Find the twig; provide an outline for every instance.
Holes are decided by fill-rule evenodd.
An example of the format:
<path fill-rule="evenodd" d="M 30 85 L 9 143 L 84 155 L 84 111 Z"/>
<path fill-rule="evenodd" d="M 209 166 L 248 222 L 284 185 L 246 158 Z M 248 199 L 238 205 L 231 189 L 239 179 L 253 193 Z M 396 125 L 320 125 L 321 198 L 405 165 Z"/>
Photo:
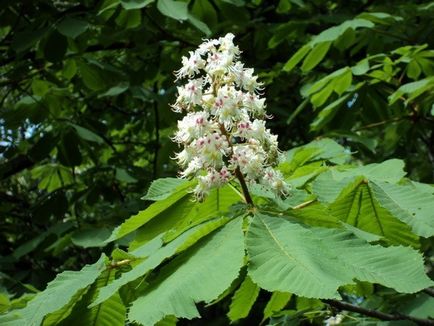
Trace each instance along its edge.
<path fill-rule="evenodd" d="M 404 116 L 402 117 L 398 117 L 382 121 L 369 124 L 355 129 L 353 129 L 353 131 L 357 131 L 365 129 L 367 129 L 379 126 L 390 123 L 391 122 L 397 122 L 406 119 L 410 118 L 410 116 Z"/>
<path fill-rule="evenodd" d="M 430 319 L 424 319 L 402 314 L 399 313 L 395 314 L 384 313 L 376 310 L 370 309 L 365 308 L 342 301 L 326 299 L 321 301 L 331 306 L 341 310 L 356 312 L 366 316 L 373 317 L 382 320 L 387 321 L 408 320 L 413 322 L 419 325 L 434 325 L 434 320 Z"/>

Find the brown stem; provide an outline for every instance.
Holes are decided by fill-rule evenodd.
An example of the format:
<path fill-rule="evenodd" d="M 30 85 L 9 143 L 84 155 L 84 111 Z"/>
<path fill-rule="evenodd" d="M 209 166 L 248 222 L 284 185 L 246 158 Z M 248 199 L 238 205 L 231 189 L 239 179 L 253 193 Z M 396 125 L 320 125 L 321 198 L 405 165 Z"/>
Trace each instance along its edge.
<path fill-rule="evenodd" d="M 334 300 L 330 300 L 321 300 L 325 303 L 338 309 L 343 310 L 350 311 L 362 314 L 366 316 L 373 317 L 378 319 L 387 321 L 398 320 L 409 320 L 419 325 L 434 325 L 434 320 L 417 318 L 412 316 L 400 314 L 394 314 L 384 313 L 376 310 L 364 308 L 359 306 L 348 303 L 343 301 Z"/>
<path fill-rule="evenodd" d="M 252 206 L 254 206 L 253 202 L 248 189 L 247 185 L 243 176 L 238 166 L 235 170 L 235 174 L 239 181 L 245 198 L 246 203 Z"/>
<path fill-rule="evenodd" d="M 238 166 L 237 166 L 235 170 L 235 174 L 239 181 L 243 192 L 246 203 L 252 206 L 254 206 L 254 204 L 249 192 L 248 188 L 243 175 L 240 170 Z M 221 132 L 223 136 L 225 136 L 228 143 L 231 149 L 232 153 L 234 152 L 233 149 L 230 138 L 226 130 L 223 125 L 219 125 Z"/>

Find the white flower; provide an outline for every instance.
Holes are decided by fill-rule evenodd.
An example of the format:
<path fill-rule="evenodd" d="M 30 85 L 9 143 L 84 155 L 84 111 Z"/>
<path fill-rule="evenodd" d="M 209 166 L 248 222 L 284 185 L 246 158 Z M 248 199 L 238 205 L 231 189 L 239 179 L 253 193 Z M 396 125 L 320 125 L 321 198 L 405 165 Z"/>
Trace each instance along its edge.
<path fill-rule="evenodd" d="M 182 120 L 178 121 L 178 130 L 173 138 L 174 141 L 178 143 L 189 143 L 193 140 L 204 135 L 208 130 L 209 132 L 210 123 L 208 120 L 208 112 L 199 111 L 201 112 L 191 112 L 186 115 Z"/>
<path fill-rule="evenodd" d="M 178 80 L 179 79 L 187 76 L 190 78 L 194 76 L 195 74 L 199 74 L 200 70 L 204 68 L 206 62 L 205 61 L 200 55 L 200 54 L 196 52 L 191 51 L 189 52 L 190 56 L 188 58 L 184 56 L 182 58 L 182 68 L 178 70 L 175 74 Z"/>
<path fill-rule="evenodd" d="M 177 87 L 179 95 L 175 104 L 175 106 L 183 108 L 188 110 L 192 105 L 201 105 L 202 96 L 202 92 L 203 80 L 201 78 L 192 80 L 182 87 Z"/>
<path fill-rule="evenodd" d="M 345 317 L 341 314 L 336 314 L 338 315 L 330 317 L 324 321 L 326 326 L 330 326 L 339 325 L 341 324 L 344 318 Z"/>
<path fill-rule="evenodd" d="M 201 44 L 197 50 L 189 52 L 189 56 L 182 57 L 182 66 L 176 73 L 177 79 L 187 78 L 186 84 L 178 87 L 178 98 L 172 107 L 175 112 L 187 112 L 186 116 L 178 122 L 178 129 L 172 139 L 184 148 L 174 156 L 184 171 L 179 174 L 185 178 L 195 177 L 199 182 L 194 190 L 197 200 L 203 200 L 213 188 L 225 185 L 237 174 L 242 176 L 248 184 L 260 183 L 273 189 L 278 197 L 288 194 L 289 186 L 284 182 L 282 174 L 272 168 L 278 161 L 279 151 L 277 145 L 277 136 L 273 135 L 266 127 L 264 119 L 268 117 L 265 111 L 265 100 L 258 91 L 262 89 L 252 68 L 247 68 L 239 61 L 240 49 L 233 44 L 234 35 L 230 33 L 218 39 L 208 40 Z"/>
<path fill-rule="evenodd" d="M 256 95 L 252 93 L 246 94 L 247 95 L 243 97 L 243 105 L 251 112 L 253 116 L 264 117 L 265 115 L 265 100 L 264 98 L 260 98 Z"/>

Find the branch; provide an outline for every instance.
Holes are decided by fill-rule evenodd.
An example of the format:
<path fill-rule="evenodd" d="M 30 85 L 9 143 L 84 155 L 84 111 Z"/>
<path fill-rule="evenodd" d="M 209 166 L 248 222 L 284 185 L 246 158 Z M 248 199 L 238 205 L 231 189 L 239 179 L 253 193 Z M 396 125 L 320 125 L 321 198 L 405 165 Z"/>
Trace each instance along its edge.
<path fill-rule="evenodd" d="M 0 167 L 0 180 L 6 179 L 6 178 L 33 166 L 35 163 L 29 156 L 25 155 L 18 155 L 18 156 L 11 159 L 1 166 Z"/>
<path fill-rule="evenodd" d="M 359 313 L 363 315 L 375 318 L 386 321 L 408 320 L 413 322 L 419 325 L 434 325 L 434 320 L 430 319 L 423 319 L 411 316 L 398 313 L 394 314 L 384 313 L 376 310 L 370 309 L 365 308 L 342 301 L 325 299 L 324 298 L 323 302 L 327 304 L 340 310 L 345 310 Z"/>

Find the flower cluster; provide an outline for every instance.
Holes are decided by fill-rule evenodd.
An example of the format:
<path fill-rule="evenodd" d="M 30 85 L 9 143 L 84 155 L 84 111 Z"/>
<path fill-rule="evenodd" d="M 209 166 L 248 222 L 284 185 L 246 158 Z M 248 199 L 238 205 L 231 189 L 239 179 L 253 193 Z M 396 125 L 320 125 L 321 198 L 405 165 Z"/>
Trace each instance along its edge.
<path fill-rule="evenodd" d="M 186 178 L 195 177 L 199 180 L 194 191 L 197 199 L 202 200 L 212 188 L 221 186 L 227 183 L 236 175 L 242 178 L 248 184 L 261 184 L 271 188 L 278 196 L 287 195 L 289 188 L 280 172 L 271 168 L 278 163 L 279 152 L 277 144 L 277 137 L 266 128 L 264 119 L 268 117 L 265 111 L 265 99 L 260 97 L 262 86 L 258 81 L 252 68 L 246 68 L 239 60 L 240 50 L 233 42 L 234 35 L 230 33 L 218 39 L 207 40 L 195 51 L 190 51 L 189 56 L 182 58 L 183 67 L 176 72 L 177 80 L 186 78 L 187 82 L 178 88 L 178 98 L 172 107 L 175 112 L 186 112 L 185 117 L 178 122 L 178 129 L 173 140 L 183 146 L 183 150 L 176 154 L 176 159 L 183 170 L 180 175 Z"/>

